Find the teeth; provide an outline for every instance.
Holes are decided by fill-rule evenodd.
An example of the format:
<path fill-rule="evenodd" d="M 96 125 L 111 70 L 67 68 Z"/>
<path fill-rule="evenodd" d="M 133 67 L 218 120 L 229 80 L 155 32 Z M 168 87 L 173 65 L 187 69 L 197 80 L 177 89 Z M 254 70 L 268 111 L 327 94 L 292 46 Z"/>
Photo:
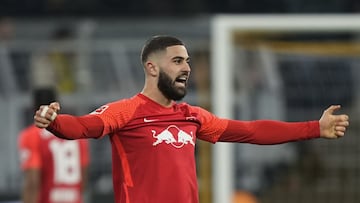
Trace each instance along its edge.
<path fill-rule="evenodd" d="M 177 81 L 182 82 L 186 82 L 186 79 L 182 79 L 180 78 L 178 79 L 177 80 Z"/>

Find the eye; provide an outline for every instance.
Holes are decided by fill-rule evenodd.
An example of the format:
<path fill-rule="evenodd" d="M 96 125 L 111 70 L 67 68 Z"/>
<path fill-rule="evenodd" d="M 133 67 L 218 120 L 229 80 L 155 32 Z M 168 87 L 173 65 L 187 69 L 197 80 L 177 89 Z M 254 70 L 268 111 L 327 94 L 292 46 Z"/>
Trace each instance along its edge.
<path fill-rule="evenodd" d="M 176 64 L 181 64 L 182 60 L 183 59 L 175 59 L 174 62 Z"/>

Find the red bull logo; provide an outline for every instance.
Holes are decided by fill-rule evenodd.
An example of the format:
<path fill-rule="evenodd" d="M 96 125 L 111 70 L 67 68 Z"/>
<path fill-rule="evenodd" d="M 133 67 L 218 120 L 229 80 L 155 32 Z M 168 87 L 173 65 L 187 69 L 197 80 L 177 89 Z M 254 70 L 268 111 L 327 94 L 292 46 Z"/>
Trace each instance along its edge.
<path fill-rule="evenodd" d="M 154 130 L 152 130 L 152 135 L 156 140 L 153 144 L 153 146 L 157 146 L 159 144 L 163 143 L 170 144 L 174 147 L 176 148 L 180 148 L 187 144 L 191 144 L 191 145 L 195 146 L 193 132 L 188 133 L 180 129 L 175 125 L 171 125 L 166 128 L 166 129 L 159 133 L 158 133 Z"/>

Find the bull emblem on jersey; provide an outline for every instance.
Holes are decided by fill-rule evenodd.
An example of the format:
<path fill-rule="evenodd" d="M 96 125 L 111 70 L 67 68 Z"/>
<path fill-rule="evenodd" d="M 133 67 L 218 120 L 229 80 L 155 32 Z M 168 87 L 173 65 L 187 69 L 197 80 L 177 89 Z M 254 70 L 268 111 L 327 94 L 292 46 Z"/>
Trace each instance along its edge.
<path fill-rule="evenodd" d="M 193 139 L 194 139 L 193 132 L 190 132 L 190 134 L 180 129 L 175 125 L 171 125 L 161 132 L 157 134 L 155 130 L 152 130 L 152 135 L 156 140 L 153 144 L 153 146 L 155 146 L 163 142 L 167 143 L 165 144 L 170 144 L 176 148 L 180 148 L 187 144 L 191 144 L 195 147 L 195 143 Z M 174 133 L 175 131 L 177 136 L 174 136 Z M 171 132 L 170 129 L 173 129 Z"/>

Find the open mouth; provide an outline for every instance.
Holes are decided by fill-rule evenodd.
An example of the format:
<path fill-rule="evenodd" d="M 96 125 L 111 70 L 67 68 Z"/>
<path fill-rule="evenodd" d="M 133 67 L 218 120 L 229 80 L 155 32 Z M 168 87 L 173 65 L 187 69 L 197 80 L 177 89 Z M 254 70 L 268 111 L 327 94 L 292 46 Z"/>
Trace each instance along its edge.
<path fill-rule="evenodd" d="M 188 85 L 187 84 L 188 77 L 184 75 L 182 76 L 180 76 L 176 78 L 175 82 L 178 83 L 182 84 L 184 86 Z"/>

